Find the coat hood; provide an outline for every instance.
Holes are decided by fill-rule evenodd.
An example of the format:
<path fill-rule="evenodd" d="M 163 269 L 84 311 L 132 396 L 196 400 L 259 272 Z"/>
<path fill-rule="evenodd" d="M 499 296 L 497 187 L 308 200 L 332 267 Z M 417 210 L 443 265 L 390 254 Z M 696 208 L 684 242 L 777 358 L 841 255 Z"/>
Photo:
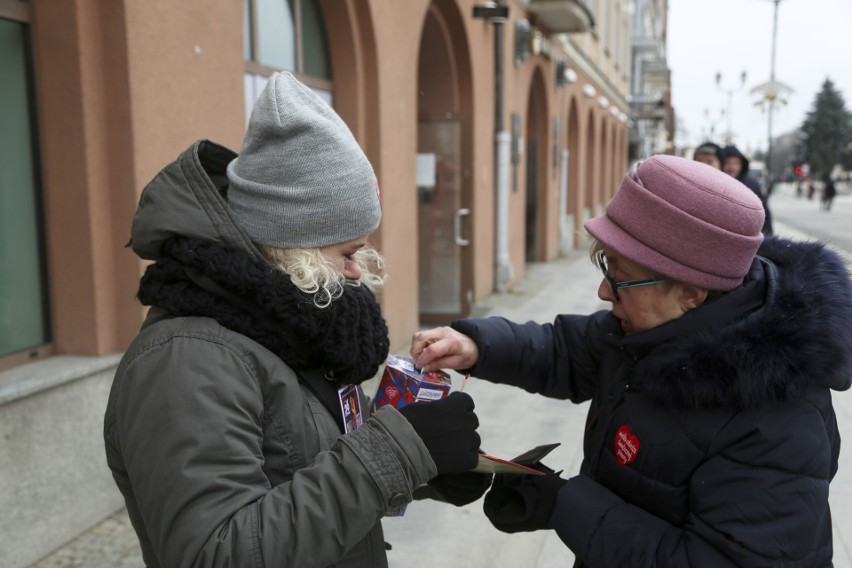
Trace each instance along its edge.
<path fill-rule="evenodd" d="M 732 157 L 737 157 L 741 159 L 742 163 L 742 169 L 736 179 L 742 179 L 748 175 L 750 167 L 750 161 L 735 145 L 728 145 L 721 149 L 721 162 L 724 167 L 725 158 Z"/>
<path fill-rule="evenodd" d="M 223 244 L 243 250 L 256 259 L 263 258 L 249 238 L 236 224 L 227 202 L 228 181 L 226 175 L 226 167 L 237 155 L 233 151 L 207 140 L 199 140 L 182 153 L 176 160 L 161 170 L 143 190 L 132 224 L 130 246 L 141 259 L 154 260 L 160 257 L 164 242 L 174 236 L 196 238 L 208 242 Z"/>
<path fill-rule="evenodd" d="M 700 144 L 698 146 L 693 153 L 693 160 L 697 159 L 697 156 L 704 154 L 712 154 L 716 156 L 721 166 L 722 162 L 723 162 L 722 147 L 712 142 L 708 141 Z"/>
<path fill-rule="evenodd" d="M 636 364 L 635 375 L 642 389 L 655 399 L 695 408 L 733 407 L 742 409 L 756 407 L 797 396 L 815 385 L 840 391 L 848 389 L 852 382 L 852 287 L 845 264 L 838 255 L 819 243 L 804 243 L 769 237 L 760 248 L 748 280 L 743 286 L 651 332 L 667 336 L 655 344 Z M 624 339 L 625 346 L 641 344 L 643 333 Z"/>

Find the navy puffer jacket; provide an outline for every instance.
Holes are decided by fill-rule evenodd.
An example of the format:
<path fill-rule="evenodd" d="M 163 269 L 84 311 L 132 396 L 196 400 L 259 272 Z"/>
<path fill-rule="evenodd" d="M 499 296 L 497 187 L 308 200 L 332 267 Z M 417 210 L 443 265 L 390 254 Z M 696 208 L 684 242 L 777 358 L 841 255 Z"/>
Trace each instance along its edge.
<path fill-rule="evenodd" d="M 584 458 L 580 474 L 570 479 L 560 491 L 550 525 L 581 561 L 591 567 L 632 566 L 831 566 L 832 534 L 828 497 L 829 483 L 837 471 L 840 442 L 830 390 L 843 391 L 851 386 L 852 286 L 841 258 L 821 245 L 769 239 L 762 245 L 744 285 L 676 320 L 626 338 L 610 311 L 586 316 L 559 316 L 553 324 L 515 324 L 500 318 L 455 321 L 453 327 L 474 339 L 481 354 L 473 375 L 550 396 L 579 402 L 591 399 L 584 441 Z"/>

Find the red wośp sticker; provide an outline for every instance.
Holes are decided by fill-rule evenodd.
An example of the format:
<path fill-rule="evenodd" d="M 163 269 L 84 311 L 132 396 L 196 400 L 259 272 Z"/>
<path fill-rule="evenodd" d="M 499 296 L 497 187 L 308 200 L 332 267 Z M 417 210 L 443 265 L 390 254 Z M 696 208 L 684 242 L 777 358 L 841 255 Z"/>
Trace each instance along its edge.
<path fill-rule="evenodd" d="M 640 443 L 638 438 L 632 434 L 629 427 L 624 423 L 617 431 L 615 439 L 615 452 L 619 465 L 625 465 L 631 463 L 636 457 L 640 448 Z"/>

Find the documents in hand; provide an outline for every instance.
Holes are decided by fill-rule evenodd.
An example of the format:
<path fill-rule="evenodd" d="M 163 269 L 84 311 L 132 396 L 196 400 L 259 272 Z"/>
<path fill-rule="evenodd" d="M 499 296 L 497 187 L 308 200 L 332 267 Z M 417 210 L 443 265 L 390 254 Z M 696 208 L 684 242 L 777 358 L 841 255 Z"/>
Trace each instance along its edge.
<path fill-rule="evenodd" d="M 485 454 L 480 454 L 478 463 L 474 471 L 482 473 L 507 474 L 520 474 L 543 475 L 545 473 L 534 468 L 547 454 L 560 445 L 559 443 L 551 444 L 541 445 L 518 456 L 512 460 L 506 460 Z"/>
<path fill-rule="evenodd" d="M 384 372 L 372 404 L 372 413 L 386 405 L 392 405 L 398 409 L 417 402 L 427 402 L 446 398 L 452 386 L 450 375 L 440 370 L 425 372 L 415 367 L 411 356 L 388 354 Z M 480 453 L 477 465 L 473 471 L 482 473 L 503 474 L 520 474 L 545 475 L 535 468 L 539 461 L 560 444 L 541 445 L 511 460 Z M 468 377 L 466 375 L 464 385 Z"/>

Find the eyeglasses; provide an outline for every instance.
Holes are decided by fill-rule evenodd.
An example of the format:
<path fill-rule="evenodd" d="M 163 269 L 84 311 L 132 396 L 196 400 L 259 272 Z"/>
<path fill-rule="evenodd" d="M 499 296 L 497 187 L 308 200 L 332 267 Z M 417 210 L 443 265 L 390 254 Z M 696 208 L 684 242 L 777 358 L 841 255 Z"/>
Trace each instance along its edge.
<path fill-rule="evenodd" d="M 654 285 L 664 281 L 660 279 L 653 279 L 617 282 L 610 274 L 608 268 L 608 262 L 605 254 L 603 250 L 599 250 L 596 254 L 596 262 L 609 286 L 616 301 L 621 301 L 617 289 L 647 286 Z"/>

